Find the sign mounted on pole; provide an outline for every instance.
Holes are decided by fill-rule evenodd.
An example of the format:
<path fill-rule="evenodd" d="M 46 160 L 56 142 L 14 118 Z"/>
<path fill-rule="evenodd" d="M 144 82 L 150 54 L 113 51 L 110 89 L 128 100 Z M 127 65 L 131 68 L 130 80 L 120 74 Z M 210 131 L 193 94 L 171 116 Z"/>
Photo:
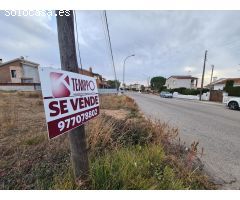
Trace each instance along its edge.
<path fill-rule="evenodd" d="M 82 125 L 86 122 L 99 115 L 99 99 L 97 86 L 95 78 L 94 78 L 76 73 L 50 68 L 46 68 L 40 67 L 39 72 L 43 97 L 44 106 L 48 130 L 50 140 L 51 139 L 68 131 Z"/>

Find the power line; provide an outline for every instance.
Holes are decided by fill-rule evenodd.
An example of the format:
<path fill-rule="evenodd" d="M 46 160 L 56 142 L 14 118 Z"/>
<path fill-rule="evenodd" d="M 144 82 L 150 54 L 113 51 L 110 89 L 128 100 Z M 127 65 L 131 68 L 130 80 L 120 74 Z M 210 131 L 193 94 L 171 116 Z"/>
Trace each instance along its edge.
<path fill-rule="evenodd" d="M 107 36 L 106 24 L 104 18 L 103 12 L 101 10 L 100 15 L 101 19 L 103 28 L 103 32 L 105 40 L 106 47 L 107 53 L 108 51 L 109 60 L 111 60 L 111 55 L 110 48 Z M 114 70 L 112 67 L 113 73 L 114 75 Z"/>
<path fill-rule="evenodd" d="M 79 44 L 78 35 L 78 31 L 77 22 L 75 10 L 73 11 L 74 17 L 74 22 L 76 27 L 75 31 L 76 30 L 77 43 L 78 51 L 79 60 L 81 69 L 82 71 L 82 62 L 81 57 Z"/>
<path fill-rule="evenodd" d="M 118 90 L 117 82 L 117 78 L 115 66 L 114 61 L 112 48 L 110 35 L 109 30 L 107 16 L 106 11 L 103 11 L 105 19 L 106 26 L 108 37 L 109 46 L 111 55 L 112 63 L 114 71 L 115 79 L 115 85 Z"/>

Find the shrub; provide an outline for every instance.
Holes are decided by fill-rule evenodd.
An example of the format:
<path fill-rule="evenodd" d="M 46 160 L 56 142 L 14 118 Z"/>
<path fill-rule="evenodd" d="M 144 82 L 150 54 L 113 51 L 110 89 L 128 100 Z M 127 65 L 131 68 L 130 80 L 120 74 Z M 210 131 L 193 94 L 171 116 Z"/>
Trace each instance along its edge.
<path fill-rule="evenodd" d="M 104 152 L 109 150 L 113 150 L 122 147 L 127 147 L 135 145 L 160 144 L 167 145 L 169 141 L 175 138 L 178 134 L 178 130 L 174 128 L 169 127 L 166 123 L 161 123 L 159 122 L 153 123 L 150 121 L 143 118 L 137 118 L 121 120 L 117 120 L 109 116 L 101 115 L 101 117 L 97 118 L 90 123 L 88 129 L 88 144 L 92 154 L 100 154 Z"/>
<path fill-rule="evenodd" d="M 200 94 L 200 89 L 188 89 L 183 87 L 181 88 L 169 89 L 163 90 L 165 91 L 172 92 L 170 93 L 176 92 L 180 93 L 178 94 L 189 95 L 196 95 Z M 204 87 L 202 92 L 205 93 L 209 91 L 209 89 L 205 88 Z"/>
<path fill-rule="evenodd" d="M 232 87 L 228 88 L 228 92 L 227 90 L 229 96 L 235 96 L 240 97 L 240 87 L 239 86 L 237 87 Z"/>

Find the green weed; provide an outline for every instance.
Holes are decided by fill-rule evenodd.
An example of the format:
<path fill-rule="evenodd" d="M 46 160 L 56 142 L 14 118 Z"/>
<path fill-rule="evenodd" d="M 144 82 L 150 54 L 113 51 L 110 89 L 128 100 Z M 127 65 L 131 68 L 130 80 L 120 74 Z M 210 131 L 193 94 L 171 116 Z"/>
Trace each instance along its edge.
<path fill-rule="evenodd" d="M 165 157 L 163 149 L 159 146 L 153 145 L 155 146 L 137 146 L 129 148 L 122 148 L 116 151 L 109 152 L 102 156 L 98 158 L 93 159 L 91 163 L 90 179 L 91 185 L 91 189 L 184 189 L 182 182 L 176 178 L 173 170 L 168 166 L 162 167 L 164 164 L 164 157 Z"/>

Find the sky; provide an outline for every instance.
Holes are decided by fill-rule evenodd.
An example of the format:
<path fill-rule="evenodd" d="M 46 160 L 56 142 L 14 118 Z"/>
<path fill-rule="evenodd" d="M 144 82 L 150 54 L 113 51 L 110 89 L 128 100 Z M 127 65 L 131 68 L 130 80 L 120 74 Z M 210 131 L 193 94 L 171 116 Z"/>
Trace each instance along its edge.
<path fill-rule="evenodd" d="M 117 77 L 122 83 L 123 73 L 123 62 L 126 57 L 130 55 L 135 54 L 126 61 L 125 83 L 138 83 L 147 85 L 147 79 L 156 76 L 162 76 L 167 78 L 172 75 L 191 75 L 199 78 L 199 85 L 201 80 L 205 50 L 208 50 L 204 85 L 209 84 L 212 64 L 215 68 L 213 76 L 218 78 L 233 77 L 240 77 L 240 11 L 107 11 L 107 14 L 115 64 L 116 68 Z M 6 61 L 22 56 L 26 57 L 27 59 L 38 63 L 43 67 L 51 67 L 60 68 L 60 62 L 56 21 L 55 17 L 36 17 L 14 16 L 5 16 L 5 11 L 0 11 L 0 25 L 1 29 L 0 34 L 0 58 Z M 114 79 L 114 74 L 108 47 L 104 33 L 104 27 L 102 11 L 76 11 L 77 15 L 78 34 L 83 68 L 87 69 L 91 66 L 94 72 L 98 73 L 109 79 Z"/>

